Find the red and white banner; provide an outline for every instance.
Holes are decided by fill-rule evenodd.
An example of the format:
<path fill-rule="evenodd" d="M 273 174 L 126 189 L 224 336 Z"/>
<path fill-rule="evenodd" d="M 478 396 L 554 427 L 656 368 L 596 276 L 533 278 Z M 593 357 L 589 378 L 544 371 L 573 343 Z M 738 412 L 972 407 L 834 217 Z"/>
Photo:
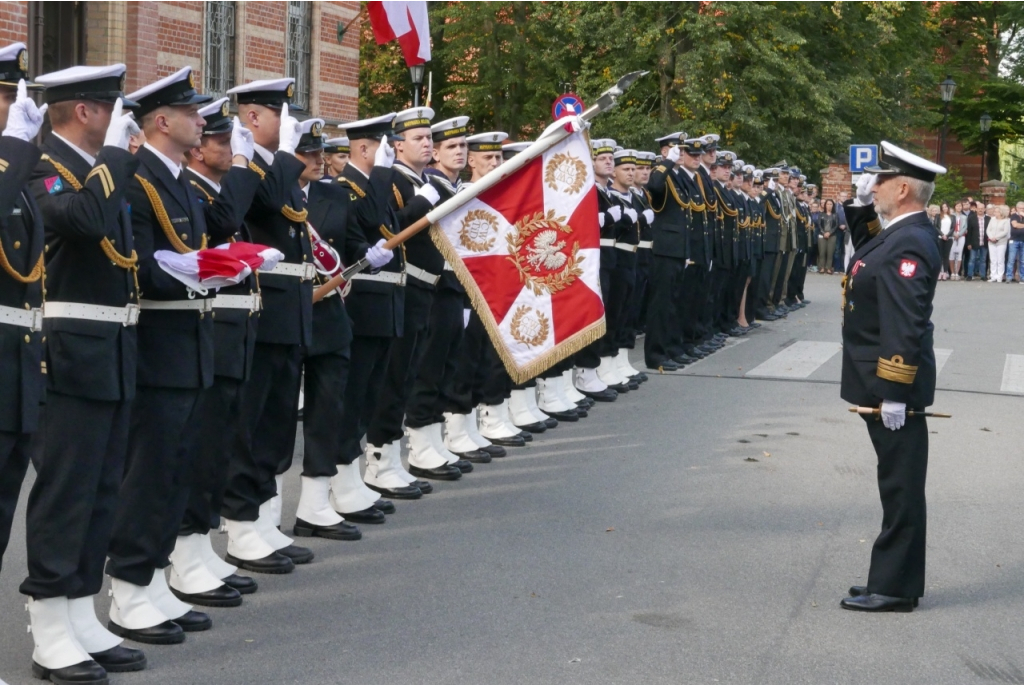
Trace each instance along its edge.
<path fill-rule="evenodd" d="M 519 170 L 436 222 L 430 233 L 466 289 L 512 379 L 518 383 L 525 382 L 604 335 L 605 323 L 599 275 L 600 236 L 595 183 L 590 145 L 583 132 L 571 134 Z"/>
<path fill-rule="evenodd" d="M 205 294 L 208 289 L 216 289 L 240 283 L 254 271 L 261 268 L 271 270 L 285 256 L 280 251 L 263 245 L 243 242 L 232 242 L 213 248 L 203 249 L 182 254 L 168 250 L 158 250 L 154 252 L 154 257 L 161 269 L 193 290 Z"/>
<path fill-rule="evenodd" d="M 427 4 L 426 0 L 372 0 L 367 3 L 367 9 L 377 44 L 385 44 L 397 38 L 403 52 L 408 67 L 430 61 L 431 57 Z"/>

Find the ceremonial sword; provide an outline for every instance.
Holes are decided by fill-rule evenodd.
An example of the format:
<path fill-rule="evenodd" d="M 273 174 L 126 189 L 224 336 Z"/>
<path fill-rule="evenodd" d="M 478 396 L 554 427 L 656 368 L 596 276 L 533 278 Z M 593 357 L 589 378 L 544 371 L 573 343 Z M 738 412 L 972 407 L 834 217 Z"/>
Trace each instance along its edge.
<path fill-rule="evenodd" d="M 952 418 L 952 414 L 947 413 L 912 411 L 914 410 L 906 411 L 906 417 L 921 417 L 944 418 Z M 864 415 L 872 415 L 879 416 L 881 412 L 880 408 L 864 407 L 858 406 L 849 408 L 849 412 Z"/>

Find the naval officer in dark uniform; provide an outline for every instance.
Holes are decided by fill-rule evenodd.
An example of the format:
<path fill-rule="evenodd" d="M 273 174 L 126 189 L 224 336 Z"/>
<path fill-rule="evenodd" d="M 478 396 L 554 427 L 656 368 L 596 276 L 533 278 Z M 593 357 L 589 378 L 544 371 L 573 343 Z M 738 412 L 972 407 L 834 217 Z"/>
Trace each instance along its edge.
<path fill-rule="evenodd" d="M 882 529 L 873 546 L 867 585 L 850 587 L 850 597 L 841 600 L 842 608 L 863 611 L 912 611 L 925 588 L 926 513 L 925 490 L 929 434 L 924 416 L 907 416 L 907 409 L 921 411 L 933 403 L 936 379 L 932 316 L 934 292 L 942 264 L 934 229 L 925 212 L 937 176 L 946 169 L 883 140 L 879 166 L 868 168 L 858 185 L 857 200 L 862 206 L 845 205 L 855 250 L 844 286 L 843 360 L 841 397 L 861 407 L 879 407 L 879 416 L 864 415 L 878 461 L 877 476 L 883 511 Z"/>
<path fill-rule="evenodd" d="M 213 98 L 196 93 L 191 67 L 186 67 L 128 96 L 140 104 L 136 114 L 148 141 L 136 152 L 140 165 L 127 190 L 138 266 L 141 311 L 138 326 L 137 390 L 130 417 L 127 461 L 116 514 L 106 571 L 112 577 L 111 632 L 129 639 L 160 644 L 184 642 L 184 631 L 208 630 L 213 624 L 208 615 L 193 610 L 170 593 L 165 574 L 188 499 L 188 485 L 198 443 L 200 396 L 213 382 L 213 341 L 212 294 L 193 291 L 161 268 L 153 253 L 160 249 L 183 254 L 207 247 L 206 225 L 203 213 L 182 167 L 183 155 L 200 142 L 204 121 L 197 110 Z"/>
<path fill-rule="evenodd" d="M 138 293 L 136 274 L 138 263 L 125 194 L 140 161 L 128 152 L 129 135 L 139 132 L 121 92 L 126 67 L 118 64 L 104 67 L 75 67 L 41 76 L 52 130 L 42 144 L 43 155 L 33 175 L 32 189 L 47 229 L 47 286 L 49 298 L 44 329 L 47 339 L 47 410 L 54 419 L 43 426 L 44 445 L 35 462 L 36 474 L 26 516 L 28 575 L 20 590 L 35 600 L 66 597 L 71 627 L 79 644 L 108 673 L 145 669 L 146 661 L 142 651 L 120 647 L 122 640 L 98 623 L 93 601 L 100 589 L 126 457 L 130 414 L 136 386 Z M 44 630 L 35 630 L 34 637 L 43 641 Z"/>

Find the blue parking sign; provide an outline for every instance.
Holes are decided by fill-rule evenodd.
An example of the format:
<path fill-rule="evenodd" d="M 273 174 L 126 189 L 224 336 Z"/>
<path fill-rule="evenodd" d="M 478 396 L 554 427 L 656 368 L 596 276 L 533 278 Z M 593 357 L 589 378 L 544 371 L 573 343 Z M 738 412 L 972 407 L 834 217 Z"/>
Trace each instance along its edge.
<path fill-rule="evenodd" d="M 878 158 L 878 146 L 873 144 L 866 145 L 850 145 L 849 165 L 851 173 L 862 173 L 865 167 L 876 165 Z"/>

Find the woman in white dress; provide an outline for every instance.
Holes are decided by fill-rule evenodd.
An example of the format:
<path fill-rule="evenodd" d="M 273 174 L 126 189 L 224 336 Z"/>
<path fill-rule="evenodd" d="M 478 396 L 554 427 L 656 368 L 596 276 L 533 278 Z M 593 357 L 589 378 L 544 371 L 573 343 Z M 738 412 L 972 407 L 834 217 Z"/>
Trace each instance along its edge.
<path fill-rule="evenodd" d="M 988 247 L 990 263 L 990 277 L 989 282 L 1002 282 L 1004 277 L 1006 253 L 1010 234 L 1010 208 L 1006 205 L 997 205 L 995 209 L 995 215 L 990 221 L 986 233 L 988 240 Z"/>

